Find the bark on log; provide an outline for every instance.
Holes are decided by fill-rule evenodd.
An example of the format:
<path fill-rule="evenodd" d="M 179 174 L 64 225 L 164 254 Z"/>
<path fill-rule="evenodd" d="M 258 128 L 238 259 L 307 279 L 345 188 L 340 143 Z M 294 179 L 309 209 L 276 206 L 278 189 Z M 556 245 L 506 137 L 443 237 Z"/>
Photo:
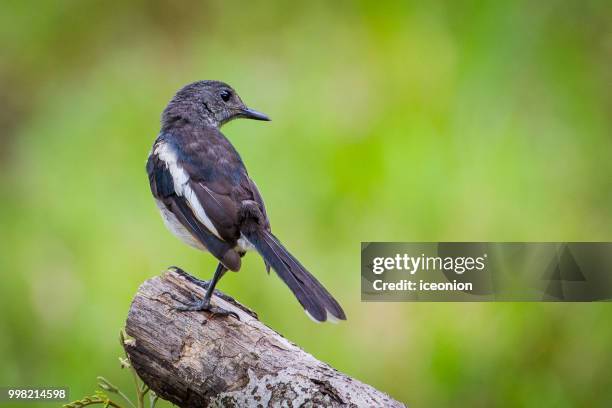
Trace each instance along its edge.
<path fill-rule="evenodd" d="M 190 302 L 194 293 L 201 297 L 205 290 L 196 284 L 196 279 L 177 269 L 171 269 L 162 275 L 151 279 L 142 284 L 131 305 L 126 324 L 126 332 L 131 337 L 124 346 L 133 366 L 143 381 L 161 397 L 181 407 L 403 407 L 404 405 L 372 387 L 339 372 L 304 351 L 259 321 L 252 311 L 218 292 L 213 298 L 213 304 L 237 313 L 240 320 L 230 317 L 214 317 L 202 312 L 179 312 L 173 309 L 180 302 Z"/>

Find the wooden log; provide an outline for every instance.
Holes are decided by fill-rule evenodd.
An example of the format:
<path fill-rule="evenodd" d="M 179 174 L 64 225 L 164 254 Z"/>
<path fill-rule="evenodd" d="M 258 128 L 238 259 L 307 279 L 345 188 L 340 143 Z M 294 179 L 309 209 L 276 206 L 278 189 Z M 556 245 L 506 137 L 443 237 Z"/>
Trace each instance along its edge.
<path fill-rule="evenodd" d="M 204 290 L 195 279 L 176 267 L 142 284 L 132 302 L 126 322 L 126 333 L 131 337 L 124 345 L 133 366 L 143 381 L 162 398 L 184 408 L 193 407 L 403 407 L 404 405 L 372 387 L 341 373 L 310 355 L 258 320 L 255 313 L 217 291 L 212 300 L 213 304 L 236 313 L 240 320 L 230 316 L 216 317 L 204 312 L 180 312 L 173 309 L 183 303 L 190 302 L 194 295 L 203 296 Z"/>

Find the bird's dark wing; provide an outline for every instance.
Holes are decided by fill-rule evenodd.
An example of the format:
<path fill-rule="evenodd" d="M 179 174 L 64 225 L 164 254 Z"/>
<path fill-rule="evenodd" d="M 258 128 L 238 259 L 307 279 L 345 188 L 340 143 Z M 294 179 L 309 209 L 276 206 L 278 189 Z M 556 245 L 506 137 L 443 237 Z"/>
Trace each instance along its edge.
<path fill-rule="evenodd" d="M 235 243 L 240 237 L 238 212 L 240 201 L 233 198 L 231 190 L 215 188 L 217 183 L 211 183 L 204 180 L 192 181 L 189 182 L 190 189 L 194 192 L 196 198 L 206 214 L 208 218 L 214 226 L 218 236 L 227 242 L 231 242 Z"/>
<path fill-rule="evenodd" d="M 235 270 L 239 269 L 240 265 L 240 261 L 239 257 L 233 250 L 234 244 L 223 240 L 218 237 L 209 229 L 205 225 L 194 210 L 189 195 L 184 194 L 185 188 L 178 188 L 178 193 L 175 184 L 175 180 L 167 163 L 154 150 L 149 157 L 146 168 L 148 173 L 151 190 L 155 198 L 167 209 L 186 230 L 212 254 L 230 269 Z"/>
<path fill-rule="evenodd" d="M 193 192 L 204 213 L 217 232 L 217 236 L 228 242 L 236 242 L 240 237 L 240 209 L 245 201 L 255 201 L 264 217 L 265 225 L 269 225 L 263 200 L 254 183 L 250 178 L 244 165 L 239 155 L 229 141 L 216 129 L 207 128 L 199 131 L 193 130 L 189 133 L 182 133 L 183 137 L 189 139 L 180 145 L 180 153 L 178 157 L 178 164 L 189 177 L 187 184 L 189 190 Z"/>
<path fill-rule="evenodd" d="M 175 130 L 173 134 L 163 132 L 155 143 L 149 159 L 150 167 L 151 188 L 156 198 L 160 198 L 184 226 L 206 247 L 214 253 L 209 247 L 217 242 L 210 243 L 210 235 L 232 248 L 240 247 L 239 242 L 241 235 L 241 221 L 240 210 L 245 202 L 255 202 L 263 215 L 260 223 L 268 229 L 269 225 L 261 196 L 248 174 L 240 157 L 228 140 L 216 129 L 192 129 Z M 201 230 L 208 239 L 203 240 Z"/>
<path fill-rule="evenodd" d="M 265 219 L 265 227 L 269 232 L 270 228 L 270 224 L 263 199 L 255 183 L 252 179 L 248 178 L 248 183 L 249 181 L 248 187 L 251 192 L 253 196 L 253 200 L 259 205 L 261 213 L 262 213 Z"/>
<path fill-rule="evenodd" d="M 228 183 L 221 183 L 207 182 L 202 180 L 192 183 L 193 192 L 195 191 L 199 201 L 214 224 L 220 236 L 235 243 L 241 237 L 241 233 L 240 229 L 242 220 L 240 218 L 240 210 L 245 200 L 251 203 L 255 202 L 259 208 L 259 214 L 263 215 L 262 224 L 265 230 L 270 231 L 270 225 L 262 197 L 252 179 L 247 175 L 245 169 L 244 174 L 240 179 L 240 183 L 228 189 Z M 263 259 L 266 271 L 270 273 L 270 265 L 266 259 Z"/>
<path fill-rule="evenodd" d="M 265 228 L 269 230 L 269 224 L 263 200 L 254 183 L 248 176 L 245 171 L 239 183 L 220 182 L 219 180 L 212 181 L 206 180 L 189 181 L 189 185 L 191 189 L 195 194 L 199 202 L 202 206 L 208 218 L 210 219 L 219 235 L 224 240 L 230 242 L 234 242 L 240 238 L 240 226 L 239 211 L 244 201 L 255 201 L 264 217 Z"/>

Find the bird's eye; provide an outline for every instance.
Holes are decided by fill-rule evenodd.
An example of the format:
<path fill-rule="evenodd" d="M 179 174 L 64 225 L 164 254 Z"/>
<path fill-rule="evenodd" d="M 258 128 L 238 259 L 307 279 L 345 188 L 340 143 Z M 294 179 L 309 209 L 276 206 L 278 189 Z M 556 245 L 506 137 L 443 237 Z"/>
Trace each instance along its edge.
<path fill-rule="evenodd" d="M 220 95 L 223 101 L 226 102 L 231 98 L 231 92 L 227 90 L 224 90 L 220 92 Z"/>

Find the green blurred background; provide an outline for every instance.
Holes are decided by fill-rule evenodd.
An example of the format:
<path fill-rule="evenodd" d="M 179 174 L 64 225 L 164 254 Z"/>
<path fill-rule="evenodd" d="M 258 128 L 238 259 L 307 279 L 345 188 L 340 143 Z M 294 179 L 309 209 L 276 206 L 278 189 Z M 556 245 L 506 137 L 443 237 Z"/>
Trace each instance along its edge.
<path fill-rule="evenodd" d="M 306 2 L 4 1 L 0 6 L 0 256 L 0 385 L 66 385 L 74 398 L 93 393 L 96 375 L 103 375 L 131 391 L 131 378 L 118 367 L 118 334 L 139 284 L 172 264 L 207 279 L 216 265 L 212 257 L 187 247 L 165 230 L 151 196 L 143 165 L 159 127 L 159 113 L 178 88 L 197 79 L 222 79 L 235 87 L 247 104 L 272 116 L 272 123 L 236 121 L 223 129 L 236 146 L 266 200 L 275 233 L 342 302 L 350 319 L 342 325 L 314 325 L 279 279 L 267 276 L 257 255 L 248 256 L 240 273 L 226 276 L 219 287 L 258 311 L 262 320 L 322 360 L 414 407 L 604 407 L 612 401 L 612 304 L 472 304 L 360 303 L 360 241 L 421 241 L 456 240 L 527 241 L 612 240 L 612 8 L 609 1 L 442 1 L 422 2 L 310 1 Z"/>

